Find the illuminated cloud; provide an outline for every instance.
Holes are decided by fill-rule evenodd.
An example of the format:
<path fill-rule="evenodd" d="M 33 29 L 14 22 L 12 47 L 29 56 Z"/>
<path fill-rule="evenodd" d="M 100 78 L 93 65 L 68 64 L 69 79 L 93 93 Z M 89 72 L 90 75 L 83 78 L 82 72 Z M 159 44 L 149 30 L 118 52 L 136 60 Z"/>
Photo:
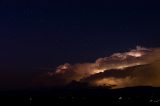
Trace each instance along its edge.
<path fill-rule="evenodd" d="M 142 86 L 148 86 L 159 87 L 160 85 L 160 60 L 158 60 L 156 61 L 148 64 L 136 66 L 126 68 L 122 70 L 117 69 L 107 70 L 101 73 L 95 74 L 89 77 L 80 80 L 83 82 L 87 82 L 93 86 L 112 86 L 112 88 L 121 88 L 125 87 Z"/>
<path fill-rule="evenodd" d="M 49 83 L 56 86 L 59 85 L 64 85 L 68 84 L 74 80 L 74 81 L 81 82 L 85 82 L 93 86 L 113 86 L 113 88 L 118 88 L 130 86 L 138 86 L 145 85 L 156 86 L 160 86 L 160 81 L 157 79 L 160 79 L 160 69 L 158 63 L 159 65 L 160 57 L 160 48 L 145 48 L 138 46 L 136 47 L 138 48 L 128 51 L 130 52 L 119 53 L 115 53 L 108 57 L 100 58 L 95 61 L 96 62 L 90 63 L 80 63 L 72 65 L 68 63 L 66 63 L 63 65 L 58 66 L 56 70 L 52 72 L 48 72 L 46 76 L 45 74 L 46 81 L 43 82 L 45 83 Z M 46 79 L 50 79 L 49 81 Z"/>

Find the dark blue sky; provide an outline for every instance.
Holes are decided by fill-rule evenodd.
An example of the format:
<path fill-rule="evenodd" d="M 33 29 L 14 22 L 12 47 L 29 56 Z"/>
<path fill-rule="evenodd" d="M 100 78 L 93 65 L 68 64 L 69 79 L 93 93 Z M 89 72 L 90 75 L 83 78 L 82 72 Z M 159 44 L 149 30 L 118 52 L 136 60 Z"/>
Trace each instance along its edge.
<path fill-rule="evenodd" d="M 0 74 L 1 80 L 9 80 L 7 81 L 1 81 L 0 83 L 9 83 L 13 82 L 13 85 L 22 78 L 21 82 L 25 82 L 27 79 L 32 78 L 33 73 L 37 73 L 41 72 L 46 68 L 54 68 L 58 65 L 67 62 L 73 63 L 82 62 L 92 62 L 97 58 L 106 56 L 114 52 L 125 51 L 133 48 L 137 45 L 140 45 L 148 47 L 160 47 L 160 9 L 158 3 L 142 2 L 127 2 L 107 1 L 108 0 L 101 1 L 87 1 L 83 2 L 78 0 L 69 1 L 71 0 L 53 2 L 46 0 L 27 0 L 17 1 L 11 0 L 9 1 L 5 0 L 1 0 L 0 3 Z"/>

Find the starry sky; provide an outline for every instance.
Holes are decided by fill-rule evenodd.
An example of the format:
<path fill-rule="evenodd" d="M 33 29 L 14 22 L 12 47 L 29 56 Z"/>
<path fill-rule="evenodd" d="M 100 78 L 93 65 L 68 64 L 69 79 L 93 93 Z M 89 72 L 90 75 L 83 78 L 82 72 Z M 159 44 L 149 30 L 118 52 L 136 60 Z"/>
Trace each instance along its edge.
<path fill-rule="evenodd" d="M 49 70 L 53 70 L 57 65 L 62 64 L 68 62 L 73 64 L 80 62 L 93 62 L 95 59 L 109 55 L 114 52 L 124 51 L 129 50 L 136 47 L 136 45 L 139 45 L 147 47 L 160 47 L 160 9 L 158 3 L 143 2 L 119 1 L 110 1 L 106 0 L 102 1 L 94 1 L 68 0 L 62 1 L 58 0 L 55 2 L 47 0 L 24 0 L 20 1 L 8 0 L 1 0 L 0 3 L 0 84 L 1 84 L 0 88 L 8 87 L 13 87 L 18 86 L 29 81 L 35 75 Z"/>

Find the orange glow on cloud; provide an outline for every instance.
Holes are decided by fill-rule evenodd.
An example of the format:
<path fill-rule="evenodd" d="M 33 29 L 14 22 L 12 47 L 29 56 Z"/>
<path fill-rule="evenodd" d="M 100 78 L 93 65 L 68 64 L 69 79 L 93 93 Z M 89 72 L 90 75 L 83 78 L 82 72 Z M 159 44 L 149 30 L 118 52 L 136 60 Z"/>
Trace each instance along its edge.
<path fill-rule="evenodd" d="M 95 62 L 91 63 L 80 63 L 72 65 L 68 63 L 58 66 L 56 70 L 52 72 L 48 72 L 48 76 L 53 78 L 53 85 L 55 85 L 59 82 L 63 85 L 67 84 L 73 81 L 73 80 L 81 82 L 81 81 L 86 82 L 92 85 L 93 86 L 101 86 L 116 85 L 112 88 L 119 88 L 128 86 L 145 85 L 150 85 L 154 86 L 160 85 L 160 83 L 155 80 L 156 78 L 160 81 L 160 74 L 159 67 L 158 63 L 160 62 L 156 63 L 156 68 L 152 67 L 146 68 L 145 70 L 145 67 L 149 66 L 151 66 L 147 64 L 151 64 L 157 61 L 160 61 L 160 48 L 145 48 L 138 46 L 136 47 L 138 48 L 128 51 L 130 52 L 119 53 L 115 53 L 108 57 L 100 58 L 98 58 Z M 136 69 L 133 67 L 139 67 L 137 66 L 141 67 Z M 55 83 L 54 80 L 59 80 Z M 146 81 L 145 83 L 141 83 L 142 80 L 142 82 Z M 144 65 L 144 70 L 142 67 Z M 111 71 L 113 73 L 110 75 Z M 156 75 L 157 77 L 152 77 Z M 157 76 L 158 73 L 159 76 Z M 130 70 L 127 69 L 129 68 Z"/>

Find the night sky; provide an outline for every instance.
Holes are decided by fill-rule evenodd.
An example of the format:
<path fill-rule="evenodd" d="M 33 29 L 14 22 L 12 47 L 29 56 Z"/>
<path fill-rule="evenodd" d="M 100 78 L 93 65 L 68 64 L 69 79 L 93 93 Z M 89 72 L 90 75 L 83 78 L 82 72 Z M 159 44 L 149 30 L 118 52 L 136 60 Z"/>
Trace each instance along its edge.
<path fill-rule="evenodd" d="M 92 62 L 98 58 L 106 56 L 111 54 L 115 52 L 120 52 L 132 49 L 139 45 L 146 47 L 160 47 L 160 9 L 158 3 L 142 2 L 132 2 L 110 1 L 106 0 L 102 1 L 81 1 L 77 0 L 69 1 L 71 0 L 60 1 L 54 2 L 46 0 L 25 0 L 17 1 L 11 0 L 9 1 L 5 0 L 1 0 L 0 3 L 0 88 L 12 88 L 21 86 L 25 83 L 29 82 L 35 75 L 52 70 L 58 65 L 68 62 L 72 64 L 82 62 Z"/>

